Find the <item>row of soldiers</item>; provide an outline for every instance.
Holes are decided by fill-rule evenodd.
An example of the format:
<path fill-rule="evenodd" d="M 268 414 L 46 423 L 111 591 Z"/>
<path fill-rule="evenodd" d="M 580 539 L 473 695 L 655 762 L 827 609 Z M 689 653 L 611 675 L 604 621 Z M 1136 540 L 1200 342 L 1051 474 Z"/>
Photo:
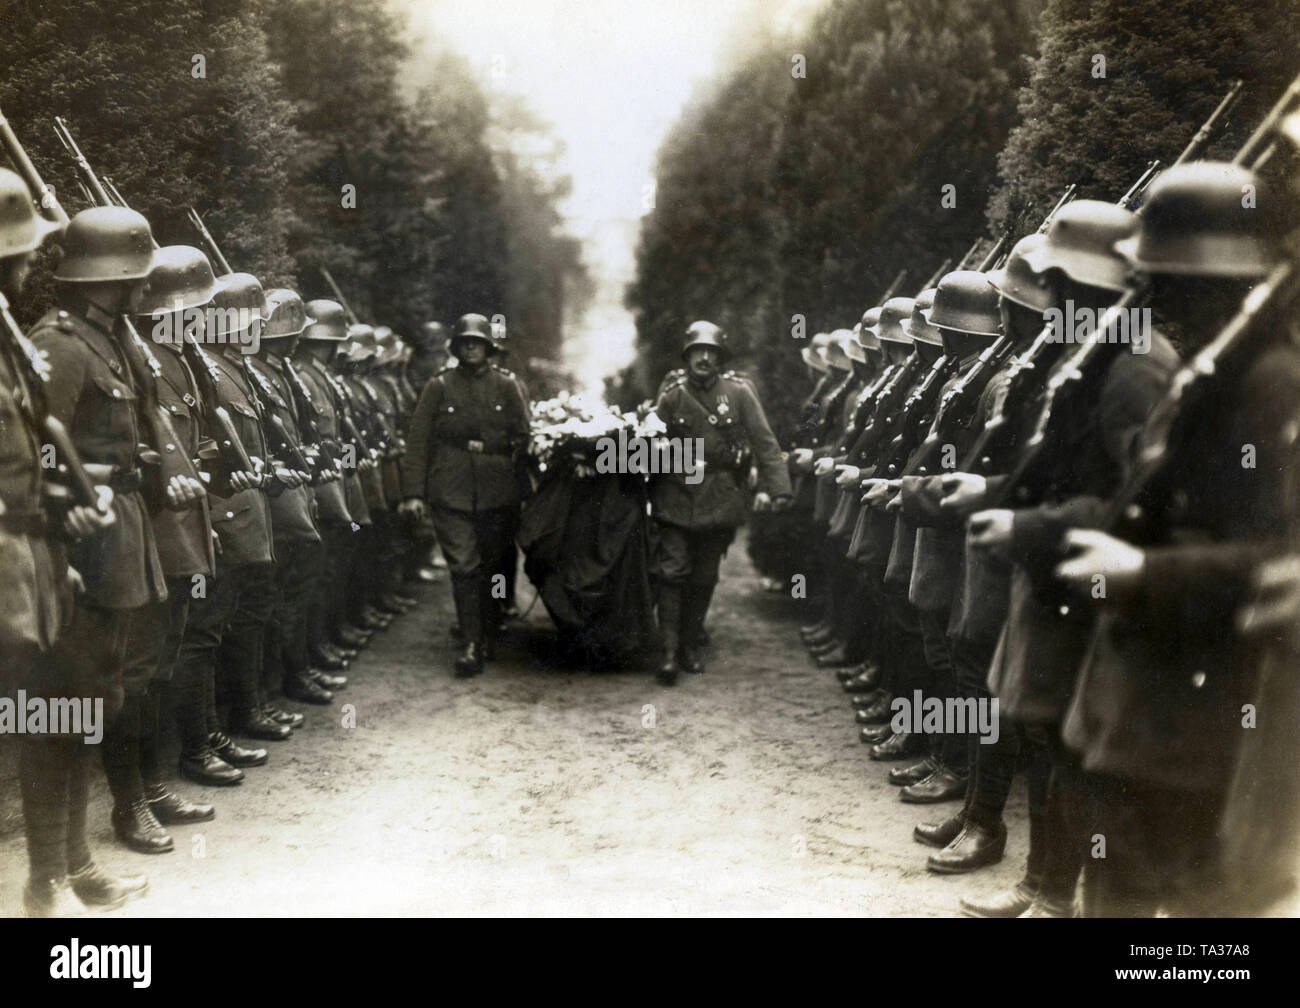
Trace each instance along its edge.
<path fill-rule="evenodd" d="M 954 806 L 914 829 L 933 873 L 964 874 L 1001 861 L 1008 840 L 1004 811 L 1016 776 L 1023 773 L 1028 788 L 1029 852 L 1023 878 L 1009 891 L 961 901 L 972 917 L 1260 913 L 1286 890 L 1297 860 L 1300 794 L 1292 726 L 1300 712 L 1296 676 L 1300 614 L 1300 333 L 1295 314 L 1297 192 L 1272 187 L 1255 169 L 1282 143 L 1283 131 L 1256 134 L 1232 163 L 1185 160 L 1154 177 L 1139 210 L 1088 198 L 1064 203 L 1038 232 L 1018 240 L 1003 262 L 943 274 L 934 287 L 872 307 L 854 329 L 818 335 L 802 353 L 816 386 L 804 407 L 798 443 L 790 456 L 798 508 L 817 547 L 816 617 L 799 631 L 817 666 L 837 670 L 873 760 L 896 762 L 887 775 L 903 802 Z M 911 708 L 933 697 L 933 723 Z"/>
<path fill-rule="evenodd" d="M 243 743 L 286 742 L 306 719 L 285 701 L 327 706 L 347 683 L 348 665 L 376 634 L 417 603 L 406 585 L 432 579 L 433 529 L 400 513 L 405 430 L 421 387 L 447 372 L 447 342 L 440 323 L 428 323 L 409 346 L 388 328 L 362 324 L 337 300 L 304 301 L 293 289 L 265 289 L 253 274 L 213 270 L 219 249 L 155 245 L 147 219 L 123 205 L 96 205 L 67 220 L 34 177 L 0 168 L 0 567 L 0 662 L 5 696 L 44 701 L 103 703 L 102 744 L 85 745 L 89 724 L 63 720 L 20 738 L 19 772 L 30 865 L 23 906 L 30 916 L 63 916 L 120 904 L 148 887 L 145 877 L 115 877 L 96 865 L 86 837 L 90 756 L 100 754 L 113 802 L 112 827 L 123 845 L 145 854 L 173 850 L 167 826 L 211 820 L 216 810 L 175 791 L 161 762 L 162 722 L 172 718 L 180 744 L 179 776 L 202 786 L 231 786 L 269 759 L 268 750 Z M 63 254 L 53 275 L 55 306 L 24 335 L 9 309 L 20 299 L 41 244 L 58 234 Z M 499 357 L 505 337 L 482 316 L 466 316 L 452 345 Z"/>

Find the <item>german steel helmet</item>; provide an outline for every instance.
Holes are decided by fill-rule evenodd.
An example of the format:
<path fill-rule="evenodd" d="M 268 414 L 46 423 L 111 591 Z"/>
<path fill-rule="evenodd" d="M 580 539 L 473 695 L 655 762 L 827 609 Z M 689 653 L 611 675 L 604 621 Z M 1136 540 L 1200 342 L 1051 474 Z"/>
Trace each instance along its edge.
<path fill-rule="evenodd" d="M 864 350 L 881 350 L 878 332 L 878 327 L 882 310 L 880 306 L 867 309 L 863 314 L 858 327 L 855 332 L 858 345 Z"/>
<path fill-rule="evenodd" d="M 347 319 L 345 310 L 338 302 L 327 299 L 316 299 L 307 303 L 304 307 L 306 313 L 312 320 L 302 333 L 302 339 L 328 342 L 341 342 L 347 339 Z"/>
<path fill-rule="evenodd" d="M 879 321 L 876 327 L 876 335 L 882 341 L 902 344 L 910 346 L 912 341 L 910 337 L 903 327 L 903 323 L 911 316 L 916 299 L 906 297 L 891 298 L 882 306 Z"/>
<path fill-rule="evenodd" d="M 0 257 L 14 256 L 33 251 L 38 248 L 46 237 L 60 229 L 58 225 L 47 220 L 39 214 L 23 179 L 13 171 L 0 167 Z"/>
<path fill-rule="evenodd" d="M 1115 204 L 1094 200 L 1076 200 L 1059 210 L 1042 241 L 1026 253 L 1025 258 L 1030 269 L 1040 274 L 1051 268 L 1059 269 L 1077 283 L 1114 291 L 1124 290 L 1129 269 L 1128 263 L 1115 250 L 1115 244 L 1133 236 L 1141 224 L 1137 215 Z M 1018 301 L 1032 308 L 1041 308 L 1038 304 Z"/>
<path fill-rule="evenodd" d="M 724 360 L 729 356 L 728 339 L 727 334 L 717 325 L 708 321 L 700 320 L 694 322 L 687 328 L 682 353 L 684 359 L 689 350 L 697 346 L 713 347 L 719 351 Z"/>
<path fill-rule="evenodd" d="M 402 344 L 391 327 L 382 324 L 374 329 L 377 352 L 376 364 L 385 365 L 396 361 L 400 355 Z"/>
<path fill-rule="evenodd" d="M 415 341 L 423 348 L 438 349 L 446 345 L 448 341 L 445 325 L 436 321 L 428 321 L 421 327 L 420 334 Z"/>
<path fill-rule="evenodd" d="M 376 356 L 379 351 L 375 341 L 374 330 L 369 324 L 357 323 L 348 327 L 348 340 L 337 349 L 336 355 L 344 358 L 348 363 L 355 364 L 362 363 Z"/>
<path fill-rule="evenodd" d="M 153 264 L 154 252 L 150 224 L 141 214 L 122 206 L 91 207 L 72 218 L 62 239 L 64 256 L 53 278 L 65 282 L 105 282 L 135 280 L 147 277 Z"/>
<path fill-rule="evenodd" d="M 998 292 L 988 283 L 988 273 L 964 270 L 947 273 L 940 281 L 935 293 L 933 307 L 923 312 L 923 316 L 930 325 L 960 333 L 988 336 L 997 336 L 1000 332 L 1000 316 L 998 306 Z"/>
<path fill-rule="evenodd" d="M 819 372 L 824 372 L 828 370 L 822 351 L 830 339 L 830 334 L 826 332 L 818 332 L 812 337 L 809 344 L 801 349 L 801 358 L 808 367 Z"/>
<path fill-rule="evenodd" d="M 1059 264 L 1050 262 L 1045 265 L 1034 265 L 1033 254 L 1043 249 L 1049 242 L 1047 235 L 1031 234 L 1019 240 L 1013 248 L 1004 266 L 988 274 L 988 283 L 1007 301 L 1038 312 L 1044 311 L 1053 306 L 1054 296 L 1046 274 L 1047 267 Z M 1109 257 L 1123 268 L 1123 263 L 1110 253 Z M 1072 208 L 1075 204 L 1068 204 L 1062 211 Z"/>
<path fill-rule="evenodd" d="M 460 317 L 455 330 L 455 340 L 467 339 L 471 338 L 481 340 L 488 344 L 490 350 L 492 346 L 492 337 L 490 321 L 483 314 L 470 313 Z"/>
<path fill-rule="evenodd" d="M 1243 278 L 1259 277 L 1268 273 L 1279 257 L 1278 239 L 1279 229 L 1266 184 L 1254 172 L 1228 163 L 1203 161 L 1170 167 L 1152 184 L 1144 202 L 1139 231 L 1115 244 L 1115 250 L 1141 272 Z M 1244 206 L 1247 191 L 1255 194 L 1250 206 Z"/>
<path fill-rule="evenodd" d="M 307 315 L 302 299 L 298 293 L 286 288 L 276 288 L 266 292 L 266 299 L 269 312 L 269 318 L 262 335 L 264 339 L 286 338 L 301 335 L 307 326 L 316 321 Z"/>
<path fill-rule="evenodd" d="M 219 279 L 219 289 L 213 299 L 215 336 L 227 336 L 253 328 L 254 322 L 264 322 L 270 317 L 265 293 L 258 279 L 251 274 L 242 272 L 223 275 Z"/>
<path fill-rule="evenodd" d="M 828 366 L 835 370 L 846 371 L 850 369 L 851 365 L 847 350 L 848 344 L 854 340 L 852 331 L 847 329 L 837 329 L 832 332 L 822 352 Z"/>
<path fill-rule="evenodd" d="M 160 248 L 154 252 L 154 263 L 146 282 L 136 314 L 143 316 L 162 315 L 203 306 L 213 301 L 220 287 L 205 254 L 197 248 L 184 245 L 174 245 Z"/>
<path fill-rule="evenodd" d="M 942 345 L 942 340 L 938 329 L 926 322 L 926 313 L 933 307 L 936 288 L 927 288 L 919 293 L 915 299 L 911 315 L 902 324 L 903 331 L 914 340 L 933 345 Z"/>

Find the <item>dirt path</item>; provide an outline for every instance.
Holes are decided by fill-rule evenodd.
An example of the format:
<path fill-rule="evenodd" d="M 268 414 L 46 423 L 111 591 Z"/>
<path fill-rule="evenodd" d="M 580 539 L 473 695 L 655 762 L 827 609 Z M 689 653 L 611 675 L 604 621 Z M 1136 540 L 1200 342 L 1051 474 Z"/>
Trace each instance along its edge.
<path fill-rule="evenodd" d="M 762 593 L 739 542 L 731 551 L 710 619 L 714 646 L 710 671 L 666 690 L 644 675 L 547 670 L 532 655 L 550 625 L 539 603 L 486 674 L 467 683 L 450 678 L 449 599 L 445 583 L 425 588 L 426 604 L 397 621 L 354 666 L 352 682 L 327 714 L 312 708 L 307 726 L 288 743 L 273 744 L 271 765 L 249 771 L 243 786 L 202 793 L 219 807 L 215 822 L 172 829 L 176 852 L 151 858 L 125 851 L 110 834 L 106 788 L 97 772 L 92 805 L 93 847 L 106 867 L 148 874 L 152 892 L 125 910 L 132 915 L 720 914 L 949 915 L 962 894 L 1014 883 L 1024 862 L 1023 792 L 1013 795 L 1011 844 L 1003 864 L 964 879 L 930 876 L 909 831 L 930 809 L 902 805 L 857 738 L 848 703 L 830 673 L 813 669 L 797 642 L 793 604 Z M 18 913 L 25 863 L 11 749 L 0 767 L 0 914 Z M 342 727 L 342 703 L 355 705 L 356 727 Z M 203 790 L 181 782 L 177 789 L 193 797 Z M 522 602 L 532 599 L 532 589 L 521 579 Z"/>

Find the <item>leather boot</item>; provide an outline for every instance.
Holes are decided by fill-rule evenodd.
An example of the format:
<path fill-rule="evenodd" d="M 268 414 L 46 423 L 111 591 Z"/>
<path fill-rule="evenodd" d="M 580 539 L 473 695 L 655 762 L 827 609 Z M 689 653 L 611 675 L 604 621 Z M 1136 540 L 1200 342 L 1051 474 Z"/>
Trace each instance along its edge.
<path fill-rule="evenodd" d="M 1074 910 L 1073 905 L 1060 904 L 1039 896 L 1033 900 L 1032 905 L 1019 916 L 1026 918 L 1074 918 Z"/>
<path fill-rule="evenodd" d="M 53 879 L 32 880 L 27 883 L 24 892 L 24 915 L 29 918 L 73 918 L 86 916 L 88 911 L 86 907 L 75 893 L 66 876 Z"/>
<path fill-rule="evenodd" d="M 963 808 L 940 822 L 928 822 L 919 824 L 914 828 L 913 835 L 915 840 L 925 845 L 941 849 L 945 848 L 960 834 L 966 823 L 967 809 Z"/>
<path fill-rule="evenodd" d="M 903 787 L 925 779 L 937 769 L 936 764 L 932 757 L 928 756 L 919 762 L 909 765 L 891 769 L 887 776 L 888 783 L 894 786 Z"/>
<path fill-rule="evenodd" d="M 863 694 L 876 692 L 879 688 L 879 675 L 860 674 L 842 684 L 844 691 L 850 694 Z"/>
<path fill-rule="evenodd" d="M 314 682 L 322 689 L 328 691 L 340 690 L 346 687 L 348 680 L 345 676 L 334 674 L 315 668 L 310 668 L 306 674 L 306 678 Z"/>
<path fill-rule="evenodd" d="M 347 622 L 334 629 L 332 640 L 345 648 L 354 649 L 364 648 L 369 641 L 371 635 Z"/>
<path fill-rule="evenodd" d="M 892 721 L 894 713 L 892 704 L 893 698 L 889 692 L 884 690 L 877 690 L 875 694 L 876 700 L 872 703 L 856 711 L 855 718 L 859 724 L 887 724 Z"/>
<path fill-rule="evenodd" d="M 477 642 L 471 641 L 465 644 L 460 654 L 455 660 L 454 669 L 457 678 L 469 678 L 482 673 L 484 665 L 483 646 Z"/>
<path fill-rule="evenodd" d="M 859 659 L 851 653 L 847 645 L 842 644 L 829 651 L 818 653 L 813 660 L 818 668 L 837 669 L 855 667 L 859 666 Z"/>
<path fill-rule="evenodd" d="M 824 641 L 810 647 L 809 650 L 814 659 L 821 656 L 835 651 L 838 649 L 843 648 L 845 643 L 838 633 Z"/>
<path fill-rule="evenodd" d="M 893 734 L 890 724 L 878 724 L 862 727 L 859 731 L 859 739 L 862 744 L 875 746 L 887 741 Z"/>
<path fill-rule="evenodd" d="M 683 593 L 678 656 L 678 663 L 681 669 L 690 674 L 702 674 L 705 669 L 699 641 L 703 635 L 704 612 L 700 609 L 703 590 L 697 587 L 692 587 Z"/>
<path fill-rule="evenodd" d="M 285 741 L 292 735 L 292 729 L 289 723 L 281 723 L 267 716 L 263 711 L 254 709 L 236 717 L 232 717 L 231 731 L 235 734 L 261 741 Z"/>
<path fill-rule="evenodd" d="M 999 862 L 1003 857 L 1007 836 L 1005 824 L 999 822 L 996 828 L 991 829 L 969 820 L 961 832 L 947 847 L 927 858 L 927 867 L 930 871 L 941 874 L 962 874 Z"/>
<path fill-rule="evenodd" d="M 676 683 L 678 672 L 678 658 L 682 609 L 682 590 L 680 585 L 664 583 L 659 588 L 658 611 L 662 650 L 662 660 L 657 676 L 660 683 L 670 687 Z"/>
<path fill-rule="evenodd" d="M 801 640 L 805 643 L 810 643 L 814 640 L 819 639 L 823 639 L 833 632 L 833 627 L 824 619 L 811 624 L 806 624 L 799 627 L 799 633 Z"/>
<path fill-rule="evenodd" d="M 107 909 L 115 909 L 121 906 L 130 898 L 144 894 L 148 887 L 148 879 L 142 876 L 112 877 L 92 862 L 78 871 L 69 874 L 68 881 L 72 889 L 83 905 Z"/>
<path fill-rule="evenodd" d="M 184 824 L 209 821 L 215 818 L 215 809 L 212 805 L 191 802 L 173 793 L 161 782 L 146 786 L 146 796 L 157 820 L 163 825 Z"/>
<path fill-rule="evenodd" d="M 232 786 L 241 783 L 245 777 L 242 771 L 229 765 L 216 755 L 210 748 L 192 756 L 181 756 L 179 770 L 182 777 L 204 786 Z"/>
<path fill-rule="evenodd" d="M 903 787 L 899 795 L 901 801 L 914 804 L 935 804 L 964 798 L 967 790 L 967 777 L 959 774 L 939 763 L 930 775 L 922 780 Z"/>
<path fill-rule="evenodd" d="M 305 717 L 301 713 L 284 710 L 268 703 L 262 706 L 262 712 L 268 719 L 288 727 L 292 730 L 302 727 L 305 722 Z"/>
<path fill-rule="evenodd" d="M 880 667 L 868 659 L 856 665 L 836 670 L 836 677 L 843 684 L 860 677 L 877 683 L 881 674 Z"/>
<path fill-rule="evenodd" d="M 338 672 L 346 670 L 349 664 L 347 660 L 343 659 L 339 654 L 326 646 L 322 645 L 309 649 L 309 657 L 314 667 L 327 672 Z"/>
<path fill-rule="evenodd" d="M 312 680 L 302 676 L 286 674 L 282 682 L 282 688 L 285 696 L 292 700 L 320 705 L 330 705 L 333 700 L 333 694 Z"/>
<path fill-rule="evenodd" d="M 1001 891 L 983 899 L 964 897 L 960 900 L 961 911 L 965 916 L 979 918 L 1014 918 L 1024 915 L 1035 901 L 1037 889 L 1023 880 L 1011 889 Z"/>
<path fill-rule="evenodd" d="M 869 757 L 874 760 L 885 761 L 899 760 L 914 755 L 918 755 L 925 750 L 925 737 L 912 733 L 905 732 L 892 735 L 888 740 L 872 747 Z"/>
<path fill-rule="evenodd" d="M 112 825 L 119 840 L 132 850 L 146 854 L 157 854 L 171 852 L 174 847 L 172 839 L 157 820 L 147 799 L 141 796 L 126 809 L 114 808 L 111 815 Z"/>
<path fill-rule="evenodd" d="M 263 765 L 268 762 L 269 755 L 266 749 L 246 749 L 238 745 L 228 736 L 218 730 L 210 735 L 209 742 L 213 750 L 219 758 L 232 767 L 243 768 Z"/>

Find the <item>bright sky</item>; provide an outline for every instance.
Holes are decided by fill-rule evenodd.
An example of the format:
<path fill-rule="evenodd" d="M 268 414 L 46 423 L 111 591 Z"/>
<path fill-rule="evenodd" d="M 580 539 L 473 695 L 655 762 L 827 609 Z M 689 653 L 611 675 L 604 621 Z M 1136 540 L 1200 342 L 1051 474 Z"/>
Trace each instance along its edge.
<path fill-rule="evenodd" d="M 567 168 L 574 180 L 574 196 L 566 208 L 573 233 L 585 241 L 587 262 L 598 284 L 597 304 L 567 337 L 567 354 L 583 385 L 594 383 L 630 360 L 634 329 L 631 317 L 621 306 L 624 285 L 632 278 L 637 226 L 653 181 L 654 153 L 697 82 L 714 75 L 746 33 L 746 26 L 763 23 L 781 24 L 817 5 L 818 0 L 407 0 L 413 33 L 447 42 L 468 59 L 489 86 L 519 94 L 540 117 L 550 122 L 569 150 Z"/>

